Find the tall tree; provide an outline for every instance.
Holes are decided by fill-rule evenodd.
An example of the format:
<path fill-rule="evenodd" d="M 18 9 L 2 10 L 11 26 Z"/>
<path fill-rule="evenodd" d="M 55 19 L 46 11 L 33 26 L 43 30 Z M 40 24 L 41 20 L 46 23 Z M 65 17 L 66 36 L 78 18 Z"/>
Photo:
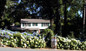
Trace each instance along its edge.
<path fill-rule="evenodd" d="M 2 21 L 1 18 L 3 14 L 5 8 L 6 0 L 0 0 L 0 25 Z M 0 27 L 1 29 L 1 25 Z"/>
<path fill-rule="evenodd" d="M 0 19 L 3 14 L 3 12 L 5 8 L 6 0 L 0 0 Z"/>
<path fill-rule="evenodd" d="M 69 27 L 68 23 L 69 23 L 68 19 L 72 20 L 70 19 L 75 18 L 76 18 L 78 11 L 81 11 L 82 9 L 82 4 L 83 4 L 82 0 L 65 0 L 67 1 L 63 0 L 64 10 L 64 20 L 63 33 L 62 31 L 63 35 L 63 36 L 67 36 L 69 33 L 70 32 L 68 27 Z"/>

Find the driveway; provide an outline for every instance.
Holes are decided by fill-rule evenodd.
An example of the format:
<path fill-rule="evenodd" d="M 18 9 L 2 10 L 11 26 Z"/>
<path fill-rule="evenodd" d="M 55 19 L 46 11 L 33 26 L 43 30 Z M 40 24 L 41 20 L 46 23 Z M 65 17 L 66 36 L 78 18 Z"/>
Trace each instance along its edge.
<path fill-rule="evenodd" d="M 28 49 L 20 48 L 16 48 L 4 47 L 0 47 L 0 51 L 86 51 L 84 50 L 64 50 L 52 49 Z"/>

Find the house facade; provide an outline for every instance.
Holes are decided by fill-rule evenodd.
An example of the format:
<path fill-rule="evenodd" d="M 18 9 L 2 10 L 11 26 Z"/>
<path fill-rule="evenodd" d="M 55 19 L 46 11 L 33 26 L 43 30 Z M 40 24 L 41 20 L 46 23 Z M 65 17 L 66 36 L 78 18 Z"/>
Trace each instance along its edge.
<path fill-rule="evenodd" d="M 47 28 L 50 26 L 50 20 L 37 19 L 21 19 L 21 28 L 24 29 L 32 30 L 37 32 L 37 33 L 41 32 L 39 31 Z"/>

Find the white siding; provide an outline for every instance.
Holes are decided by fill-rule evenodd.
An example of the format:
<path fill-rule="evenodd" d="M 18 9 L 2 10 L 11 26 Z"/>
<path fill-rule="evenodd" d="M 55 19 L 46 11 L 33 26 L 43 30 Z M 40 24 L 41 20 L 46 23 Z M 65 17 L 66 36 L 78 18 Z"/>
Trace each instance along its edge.
<path fill-rule="evenodd" d="M 44 29 L 48 28 L 48 26 L 42 26 L 42 24 L 40 23 L 38 23 L 38 26 L 33 26 L 32 24 L 34 23 L 31 23 L 31 26 L 26 25 L 28 26 L 23 25 L 25 26 L 23 26 L 22 22 L 21 24 L 21 28 L 30 29 L 28 28 L 33 28 Z M 50 27 L 50 24 L 49 25 Z"/>

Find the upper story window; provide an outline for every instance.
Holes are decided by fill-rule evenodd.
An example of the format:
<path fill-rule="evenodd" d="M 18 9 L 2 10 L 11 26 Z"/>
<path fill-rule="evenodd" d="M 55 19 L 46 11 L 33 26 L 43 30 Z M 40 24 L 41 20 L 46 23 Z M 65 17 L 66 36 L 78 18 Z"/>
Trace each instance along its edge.
<path fill-rule="evenodd" d="M 27 26 L 31 26 L 31 23 L 22 23 L 23 27 Z"/>
<path fill-rule="evenodd" d="M 22 23 L 22 24 L 24 28 L 24 23 Z"/>
<path fill-rule="evenodd" d="M 33 26 L 38 26 L 38 23 L 33 23 Z"/>
<path fill-rule="evenodd" d="M 49 23 L 42 23 L 41 25 L 42 27 L 49 26 Z"/>
<path fill-rule="evenodd" d="M 28 23 L 28 26 L 31 26 L 31 23 Z"/>
<path fill-rule="evenodd" d="M 24 28 L 26 26 L 28 25 L 26 23 L 22 23 Z"/>

